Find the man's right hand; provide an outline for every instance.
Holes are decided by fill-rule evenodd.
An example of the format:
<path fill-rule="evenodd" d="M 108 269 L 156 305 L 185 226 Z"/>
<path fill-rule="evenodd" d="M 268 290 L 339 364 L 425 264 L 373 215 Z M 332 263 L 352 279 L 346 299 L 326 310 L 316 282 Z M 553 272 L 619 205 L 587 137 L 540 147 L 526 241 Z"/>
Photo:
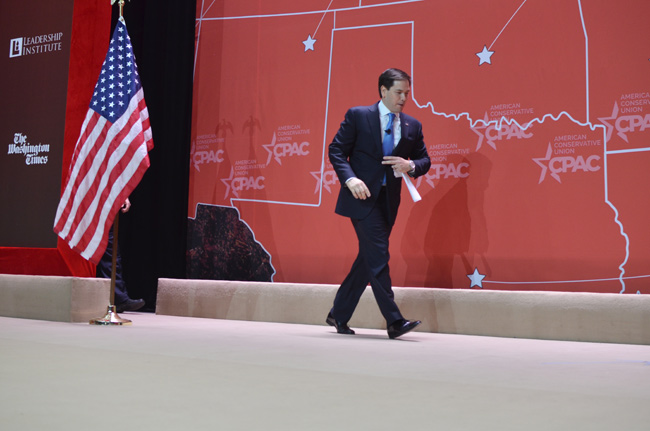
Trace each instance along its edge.
<path fill-rule="evenodd" d="M 355 177 L 350 179 L 346 183 L 346 185 L 351 192 L 354 198 L 364 200 L 370 197 L 371 195 L 369 190 L 363 181 Z"/>

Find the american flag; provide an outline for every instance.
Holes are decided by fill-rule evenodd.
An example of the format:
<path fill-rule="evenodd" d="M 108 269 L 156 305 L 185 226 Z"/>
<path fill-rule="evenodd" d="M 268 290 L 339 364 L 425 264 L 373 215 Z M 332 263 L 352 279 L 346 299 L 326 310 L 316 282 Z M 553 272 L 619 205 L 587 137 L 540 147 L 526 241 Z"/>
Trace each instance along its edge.
<path fill-rule="evenodd" d="M 119 209 L 139 182 L 150 164 L 147 152 L 154 147 L 148 113 L 130 41 L 124 20 L 120 18 L 114 31 L 100 75 L 72 157 L 67 180 L 57 211 L 54 223 L 54 232 L 83 257 L 97 264 L 106 248 L 108 231 Z"/>

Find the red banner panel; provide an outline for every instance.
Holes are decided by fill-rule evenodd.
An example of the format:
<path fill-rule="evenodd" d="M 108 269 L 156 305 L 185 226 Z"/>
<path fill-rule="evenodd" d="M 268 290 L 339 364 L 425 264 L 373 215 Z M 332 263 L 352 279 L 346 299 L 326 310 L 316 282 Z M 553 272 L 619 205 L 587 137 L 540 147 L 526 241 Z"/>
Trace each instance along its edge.
<path fill-rule="evenodd" d="M 327 157 L 327 149 L 349 107 L 378 102 L 377 78 L 384 69 L 397 66 L 412 75 L 411 93 L 405 112 L 421 120 L 432 168 L 414 182 L 423 200 L 414 204 L 404 189 L 399 217 L 391 235 L 391 276 L 395 286 L 564 291 L 650 293 L 650 230 L 647 226 L 650 149 L 650 25 L 650 3 L 643 0 L 616 2 L 603 0 L 530 2 L 523 0 L 477 1 L 331 1 L 317 8 L 312 1 L 286 0 L 270 2 L 230 0 L 197 4 L 195 75 L 190 188 L 188 276 L 196 278 L 261 279 L 283 282 L 341 283 L 358 250 L 350 221 L 333 213 L 340 185 Z M 241 256 L 237 265 L 223 265 L 234 256 Z M 225 235 L 218 238 L 204 235 L 209 230 Z"/>

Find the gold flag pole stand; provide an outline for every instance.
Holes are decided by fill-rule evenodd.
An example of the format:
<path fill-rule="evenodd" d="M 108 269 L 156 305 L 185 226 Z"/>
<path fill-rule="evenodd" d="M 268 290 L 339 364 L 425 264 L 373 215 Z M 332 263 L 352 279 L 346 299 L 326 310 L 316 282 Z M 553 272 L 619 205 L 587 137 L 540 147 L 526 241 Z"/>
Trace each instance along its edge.
<path fill-rule="evenodd" d="M 113 229 L 112 260 L 112 268 L 110 290 L 110 300 L 106 315 L 100 318 L 90 320 L 89 324 L 100 325 L 131 325 L 131 320 L 121 318 L 116 311 L 116 306 L 114 305 L 115 295 L 116 267 L 118 244 L 119 210 L 114 220 Z"/>

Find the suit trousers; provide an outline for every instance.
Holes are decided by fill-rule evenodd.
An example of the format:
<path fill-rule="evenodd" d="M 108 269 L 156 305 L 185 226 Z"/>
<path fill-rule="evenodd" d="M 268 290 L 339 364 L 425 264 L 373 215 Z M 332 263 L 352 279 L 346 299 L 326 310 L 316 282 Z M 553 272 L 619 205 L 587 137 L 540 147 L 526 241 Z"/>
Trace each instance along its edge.
<path fill-rule="evenodd" d="M 354 228 L 359 242 L 359 251 L 350 271 L 338 289 L 331 312 L 335 319 L 342 322 L 348 322 L 352 315 L 366 287 L 369 282 L 380 310 L 388 325 L 403 318 L 394 300 L 389 268 L 389 237 L 393 226 L 387 221 L 388 205 L 385 188 L 383 186 L 375 205 L 368 216 L 363 219 L 351 219 Z"/>

